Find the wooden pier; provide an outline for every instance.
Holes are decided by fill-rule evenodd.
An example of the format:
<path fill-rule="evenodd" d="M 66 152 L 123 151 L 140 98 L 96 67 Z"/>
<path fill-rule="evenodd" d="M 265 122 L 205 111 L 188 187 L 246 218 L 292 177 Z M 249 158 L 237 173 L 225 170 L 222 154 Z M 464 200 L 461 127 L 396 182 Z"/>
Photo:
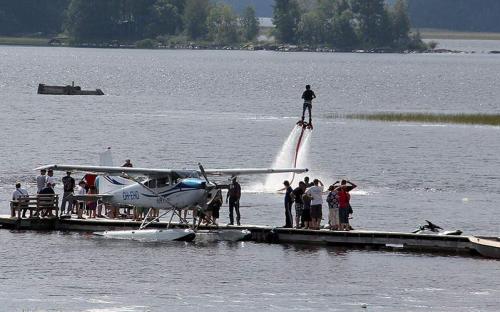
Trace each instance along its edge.
<path fill-rule="evenodd" d="M 342 246 L 350 248 L 357 248 L 381 250 L 390 250 L 460 255 L 479 256 L 500 259 L 500 239 L 495 237 L 414 234 L 410 233 L 356 230 L 350 231 L 312 230 L 282 228 L 253 225 L 245 225 L 241 226 L 218 226 L 217 230 L 238 229 L 248 229 L 251 233 L 251 240 L 256 242 L 338 246 Z M 114 230 L 137 229 L 141 222 L 128 219 L 77 219 L 50 217 L 46 218 L 33 217 L 29 218 L 21 218 L 4 215 L 0 217 L 0 227 L 5 229 L 24 230 L 69 231 L 96 232 L 108 230 Z M 168 222 L 161 221 L 150 224 L 149 228 L 167 228 Z M 200 230 L 215 229 L 215 226 L 200 226 Z M 186 227 L 185 224 L 172 223 L 172 227 Z"/>

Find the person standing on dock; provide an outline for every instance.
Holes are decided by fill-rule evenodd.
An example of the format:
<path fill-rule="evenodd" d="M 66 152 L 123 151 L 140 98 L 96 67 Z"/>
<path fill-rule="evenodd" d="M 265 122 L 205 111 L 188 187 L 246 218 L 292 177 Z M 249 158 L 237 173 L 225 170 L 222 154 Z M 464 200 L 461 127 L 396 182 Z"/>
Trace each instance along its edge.
<path fill-rule="evenodd" d="M 348 193 L 358 186 L 357 185 L 348 180 L 344 179 L 343 178 L 340 182 L 336 181 L 333 185 L 333 186 L 338 188 L 337 192 L 342 186 L 346 191 Z M 348 209 L 347 225 L 347 229 L 351 230 L 353 229 L 349 223 L 349 216 L 352 216 L 353 212 L 352 205 L 351 207 L 350 200 L 350 194 L 349 194 Z M 340 183 L 340 186 L 337 184 Z"/>
<path fill-rule="evenodd" d="M 237 182 L 237 178 L 233 176 L 226 198 L 226 202 L 230 201 L 229 202 L 229 215 L 230 223 L 227 225 L 234 225 L 233 209 L 234 210 L 236 211 L 236 217 L 237 225 L 240 225 L 240 216 L 239 203 L 241 195 L 241 187 L 239 183 Z"/>
<path fill-rule="evenodd" d="M 83 212 L 85 208 L 85 201 L 86 200 L 82 199 L 78 201 L 77 212 L 77 218 L 79 219 L 83 219 Z M 77 188 L 77 195 L 81 195 L 83 196 L 87 194 L 86 187 L 86 183 L 82 180 L 81 180 Z"/>
<path fill-rule="evenodd" d="M 285 213 L 285 223 L 284 228 L 293 228 L 293 222 L 291 210 L 293 203 L 293 199 L 292 195 L 293 189 L 290 185 L 289 181 L 286 179 L 283 183 L 285 187 L 285 195 L 284 199 Z"/>
<path fill-rule="evenodd" d="M 313 180 L 314 186 L 310 187 L 305 193 L 311 197 L 311 228 L 315 230 L 319 230 L 322 217 L 322 204 L 323 200 L 322 196 L 324 184 L 318 179 Z"/>
<path fill-rule="evenodd" d="M 306 90 L 303 92 L 302 97 L 304 101 L 303 105 L 303 109 L 301 121 L 304 122 L 306 108 L 308 110 L 309 114 L 309 124 L 312 125 L 312 117 L 311 113 L 312 107 L 312 100 L 316 98 L 315 92 L 311 90 L 311 86 L 310 85 L 306 85 Z"/>
<path fill-rule="evenodd" d="M 329 226 L 330 230 L 339 230 L 339 218 L 338 195 L 337 193 L 338 189 L 333 185 L 331 185 L 328 190 L 329 192 L 327 196 L 326 200 L 328 204 L 329 212 Z"/>
<path fill-rule="evenodd" d="M 337 196 L 338 197 L 339 215 L 340 226 L 340 230 L 346 231 L 350 230 L 349 222 L 348 218 L 349 218 L 350 196 L 349 192 L 348 191 L 348 186 L 345 184 L 341 184 L 340 189 Z"/>
<path fill-rule="evenodd" d="M 302 217 L 303 211 L 303 201 L 302 196 L 305 192 L 306 188 L 306 186 L 304 182 L 300 181 L 298 187 L 293 190 L 292 195 L 295 201 L 295 220 L 296 228 L 298 229 L 302 226 L 303 226 L 304 221 Z"/>
<path fill-rule="evenodd" d="M 71 215 L 73 204 L 73 197 L 74 189 L 76 185 L 75 180 L 71 175 L 71 171 L 67 171 L 67 175 L 66 176 L 62 178 L 63 190 L 63 196 L 61 204 L 61 215 L 65 214 L 66 208 L 66 204 L 67 202 L 68 206 L 66 214 Z"/>
<path fill-rule="evenodd" d="M 53 186 L 51 187 L 54 188 L 56 183 L 56 181 L 54 175 L 53 177 L 54 173 L 52 169 L 49 169 L 47 173 L 47 183 L 49 183 Z"/>
<path fill-rule="evenodd" d="M 47 182 L 46 169 L 41 169 L 40 171 L 40 175 L 36 177 L 37 189 L 37 194 L 39 194 L 42 189 L 45 188 Z"/>

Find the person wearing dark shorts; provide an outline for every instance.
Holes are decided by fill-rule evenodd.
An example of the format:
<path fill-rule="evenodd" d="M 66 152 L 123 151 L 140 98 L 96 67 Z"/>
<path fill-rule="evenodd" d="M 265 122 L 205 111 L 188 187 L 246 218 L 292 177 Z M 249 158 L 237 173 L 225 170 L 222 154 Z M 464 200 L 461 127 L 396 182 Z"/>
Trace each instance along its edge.
<path fill-rule="evenodd" d="M 311 205 L 311 218 L 314 219 L 321 219 L 322 217 L 322 205 Z"/>
<path fill-rule="evenodd" d="M 315 230 L 319 230 L 322 217 L 322 201 L 323 203 L 322 195 L 324 186 L 322 182 L 318 179 L 314 179 L 313 183 L 314 185 L 310 187 L 306 190 L 306 194 L 311 197 L 311 221 L 310 228 Z"/>
<path fill-rule="evenodd" d="M 306 186 L 304 182 L 300 181 L 298 187 L 293 190 L 292 194 L 295 201 L 295 214 L 296 228 L 299 229 L 302 225 L 303 227 L 303 220 L 301 223 L 301 220 L 303 212 L 303 203 L 302 196 L 306 190 Z"/>
<path fill-rule="evenodd" d="M 302 219 L 303 224 L 304 222 L 304 227 L 305 229 L 309 229 L 309 227 L 311 220 L 310 208 L 311 198 L 308 194 L 303 194 L 302 197 L 303 202 Z"/>

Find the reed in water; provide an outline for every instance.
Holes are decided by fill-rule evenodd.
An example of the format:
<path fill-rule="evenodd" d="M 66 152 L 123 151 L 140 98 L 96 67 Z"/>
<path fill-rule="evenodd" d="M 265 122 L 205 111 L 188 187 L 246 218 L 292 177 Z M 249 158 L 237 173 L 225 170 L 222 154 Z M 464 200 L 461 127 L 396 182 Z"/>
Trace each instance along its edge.
<path fill-rule="evenodd" d="M 420 113 L 374 113 L 372 114 L 350 114 L 336 117 L 340 117 L 352 119 L 373 120 L 375 121 L 398 122 L 412 122 L 435 123 L 444 123 L 467 124 L 487 125 L 500 126 L 500 114 L 467 114 L 463 113 L 459 114 L 442 114 Z"/>

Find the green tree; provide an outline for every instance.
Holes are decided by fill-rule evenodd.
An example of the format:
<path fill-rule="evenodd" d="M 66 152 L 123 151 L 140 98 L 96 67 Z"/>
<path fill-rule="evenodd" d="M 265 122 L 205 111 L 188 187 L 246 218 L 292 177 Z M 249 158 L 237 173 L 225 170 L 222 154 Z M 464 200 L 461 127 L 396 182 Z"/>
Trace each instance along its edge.
<path fill-rule="evenodd" d="M 351 4 L 352 10 L 359 25 L 358 29 L 359 37 L 366 48 L 380 47 L 383 46 L 390 45 L 392 40 L 391 23 L 388 11 L 383 0 L 351 0 Z"/>
<path fill-rule="evenodd" d="M 184 26 L 187 36 L 192 39 L 198 39 L 202 38 L 206 35 L 208 31 L 207 26 L 207 20 L 209 9 L 209 0 L 186 0 L 184 10 Z"/>
<path fill-rule="evenodd" d="M 49 1 L 33 0 L 0 0 L 0 34 L 9 35 L 38 33 L 47 34 L 52 34 L 59 33 L 64 19 L 64 13 L 69 3 L 69 0 L 53 0 Z"/>
<path fill-rule="evenodd" d="M 349 10 L 345 10 L 335 15 L 332 21 L 331 31 L 328 35 L 327 40 L 331 45 L 337 48 L 346 49 L 351 49 L 355 48 L 359 45 L 359 41 L 353 23 L 352 12 Z"/>
<path fill-rule="evenodd" d="M 405 0 L 397 0 L 391 12 L 392 26 L 393 39 L 399 43 L 408 42 L 409 38 L 410 24 L 410 20 L 407 13 L 407 4 Z"/>
<path fill-rule="evenodd" d="M 89 41 L 98 41 L 107 40 L 113 37 L 116 24 L 115 23 L 117 11 L 116 3 L 112 1 L 92 0 L 72 0 L 68 8 L 66 24 L 65 28 L 72 38 L 78 42 Z"/>
<path fill-rule="evenodd" d="M 135 0 L 106 0 L 109 1 L 115 1 L 113 6 L 118 18 L 116 21 L 114 36 L 125 39 L 137 39 L 149 35 L 149 25 L 154 22 L 154 17 L 152 13 L 152 6 L 155 4 L 156 0 L 143 0 L 139 1 Z"/>
<path fill-rule="evenodd" d="M 319 44 L 324 43 L 323 37 L 325 22 L 324 24 L 320 16 L 317 11 L 313 10 L 302 15 L 300 21 L 298 25 L 297 36 L 299 42 L 311 45 L 315 45 Z"/>
<path fill-rule="evenodd" d="M 259 22 L 257 18 L 256 19 L 255 11 L 254 7 L 250 6 L 247 6 L 244 10 L 241 19 L 241 24 L 242 34 L 245 41 L 253 41 L 256 37 L 259 31 Z"/>
<path fill-rule="evenodd" d="M 296 0 L 275 0 L 275 3 L 273 7 L 273 23 L 275 26 L 275 32 L 277 40 L 284 43 L 297 43 L 297 35 L 298 25 L 300 21 L 301 11 L 299 6 Z"/>
<path fill-rule="evenodd" d="M 217 44 L 230 44 L 238 42 L 238 22 L 237 17 L 230 6 L 219 4 L 214 6 L 210 9 L 209 14 L 207 19 L 207 23 L 209 31 L 208 35 L 209 35 L 210 40 Z"/>
<path fill-rule="evenodd" d="M 150 22 L 147 27 L 148 31 L 147 30 L 148 36 L 169 35 L 173 35 L 177 33 L 181 30 L 182 20 L 182 16 L 180 15 L 179 8 L 172 1 L 168 0 L 157 0 L 150 8 Z"/>

